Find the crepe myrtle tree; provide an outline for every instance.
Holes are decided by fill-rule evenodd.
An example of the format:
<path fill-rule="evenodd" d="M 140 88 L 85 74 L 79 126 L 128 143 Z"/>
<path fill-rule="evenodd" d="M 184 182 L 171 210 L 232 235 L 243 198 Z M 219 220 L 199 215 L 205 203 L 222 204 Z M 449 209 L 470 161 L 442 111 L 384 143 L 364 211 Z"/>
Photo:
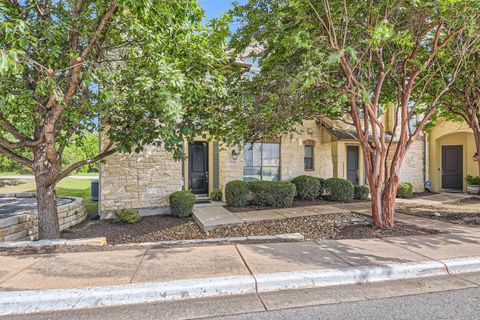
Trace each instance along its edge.
<path fill-rule="evenodd" d="M 314 0 L 250 0 L 244 5 L 237 4 L 232 11 L 234 18 L 241 26 L 231 39 L 234 46 L 240 53 L 253 44 L 260 48 L 255 55 L 259 62 L 259 73 L 244 80 L 250 83 L 252 100 L 271 108 L 276 105 L 275 113 L 289 116 L 269 117 L 272 122 L 285 121 L 293 123 L 300 119 L 329 117 L 347 114 L 342 119 L 354 127 L 364 155 L 366 174 L 371 193 L 372 213 L 372 226 L 377 227 L 392 228 L 396 194 L 401 166 L 407 152 L 436 110 L 439 101 L 455 79 L 457 70 L 464 60 L 461 56 L 444 57 L 441 63 L 438 58 L 451 46 L 456 45 L 460 35 L 473 24 L 478 23 L 478 2 L 449 0 L 435 1 L 389 0 L 380 1 Z M 427 93 L 432 78 L 446 69 L 445 63 L 453 71 L 447 82 Z M 393 108 L 394 127 L 390 131 L 380 117 L 388 108 Z M 412 129 L 413 119 L 420 119 Z M 277 123 L 272 129 L 282 128 Z"/>
<path fill-rule="evenodd" d="M 96 162 L 115 152 L 140 152 L 145 144 L 161 144 L 179 158 L 182 140 L 208 130 L 214 136 L 219 130 L 219 122 L 215 122 L 215 100 L 225 94 L 223 67 L 225 63 L 224 40 L 228 30 L 227 18 L 214 19 L 206 26 L 201 22 L 204 14 L 196 0 L 161 1 L 143 0 L 70 0 L 66 1 L 0 0 L 0 154 L 32 169 L 35 175 L 39 221 L 39 239 L 56 238 L 60 236 L 55 196 L 55 185 L 70 173 L 82 166 Z M 100 152 L 89 159 L 81 159 L 67 167 L 62 167 L 62 153 L 69 144 L 82 140 L 86 132 L 100 132 L 108 141 Z"/>

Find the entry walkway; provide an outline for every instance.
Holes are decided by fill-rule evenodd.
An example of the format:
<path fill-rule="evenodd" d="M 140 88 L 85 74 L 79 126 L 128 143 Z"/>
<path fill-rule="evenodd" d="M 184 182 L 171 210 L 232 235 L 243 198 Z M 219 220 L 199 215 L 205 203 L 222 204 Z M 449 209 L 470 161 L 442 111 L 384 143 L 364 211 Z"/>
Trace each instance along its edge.
<path fill-rule="evenodd" d="M 259 210 L 240 212 L 231 212 L 222 206 L 216 205 L 209 206 L 204 204 L 195 206 L 193 210 L 193 217 L 203 231 L 206 232 L 232 225 L 270 220 L 280 220 L 290 218 L 326 214 L 331 214 L 349 212 L 355 212 L 363 214 L 371 214 L 371 209 L 370 202 L 339 203 L 331 202 L 331 203 L 319 205 L 288 208 L 274 208 L 266 210 Z M 431 195 L 412 199 L 397 199 L 397 210 L 403 211 L 410 207 L 425 205 L 432 206 L 440 206 L 445 203 L 468 197 L 468 195 L 460 194 L 449 194 L 448 193 Z M 417 218 L 402 214 L 396 214 L 396 220 L 408 222 L 416 220 L 425 227 L 429 227 L 442 226 L 446 228 L 453 225 L 429 219 Z"/>

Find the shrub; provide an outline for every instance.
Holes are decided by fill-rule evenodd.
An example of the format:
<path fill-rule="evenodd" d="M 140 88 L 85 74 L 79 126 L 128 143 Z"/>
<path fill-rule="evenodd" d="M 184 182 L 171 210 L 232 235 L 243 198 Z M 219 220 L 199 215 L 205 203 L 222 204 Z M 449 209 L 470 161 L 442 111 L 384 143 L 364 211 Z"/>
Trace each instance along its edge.
<path fill-rule="evenodd" d="M 465 179 L 466 183 L 469 185 L 480 185 L 480 176 L 475 176 L 467 175 Z"/>
<path fill-rule="evenodd" d="M 401 198 L 408 199 L 412 197 L 413 191 L 413 185 L 410 183 L 406 182 L 402 182 L 400 183 L 399 183 L 396 196 L 397 198 Z"/>
<path fill-rule="evenodd" d="M 231 207 L 246 207 L 250 192 L 249 189 L 248 183 L 244 181 L 237 180 L 233 181 L 227 183 L 225 187 L 225 194 L 227 205 Z"/>
<path fill-rule="evenodd" d="M 367 199 L 370 193 L 370 190 L 368 186 L 359 185 L 355 185 L 354 188 L 354 199 L 365 200 Z"/>
<path fill-rule="evenodd" d="M 354 195 L 354 188 L 353 184 L 349 181 L 344 179 L 338 178 L 330 178 L 326 180 L 325 187 L 330 191 L 329 200 L 334 201 L 340 201 L 344 202 L 352 200 Z"/>
<path fill-rule="evenodd" d="M 176 217 L 187 217 L 191 215 L 193 207 L 195 203 L 195 195 L 190 191 L 178 191 L 173 193 L 169 197 L 169 201 L 171 214 Z"/>
<path fill-rule="evenodd" d="M 322 178 L 317 178 L 319 182 L 320 186 L 319 193 L 319 197 L 321 197 L 324 193 L 326 188 L 325 184 L 326 186 L 326 180 Z"/>
<path fill-rule="evenodd" d="M 312 200 L 316 198 L 320 195 L 320 182 L 318 178 L 313 177 L 305 175 L 301 175 L 291 180 L 291 183 L 295 184 L 296 188 L 296 195 L 302 199 L 307 199 Z"/>
<path fill-rule="evenodd" d="M 116 212 L 116 221 L 124 223 L 131 224 L 135 223 L 141 220 L 141 215 L 137 212 L 131 209 L 122 209 Z"/>
<path fill-rule="evenodd" d="M 221 201 L 222 199 L 222 193 L 221 189 L 212 189 L 210 196 L 211 200 L 217 201 Z"/>
<path fill-rule="evenodd" d="M 249 201 L 253 204 L 261 206 L 282 207 L 288 207 L 292 205 L 296 190 L 295 184 L 290 182 L 280 181 L 254 181 L 249 183 L 249 188 L 252 194 L 252 199 Z"/>

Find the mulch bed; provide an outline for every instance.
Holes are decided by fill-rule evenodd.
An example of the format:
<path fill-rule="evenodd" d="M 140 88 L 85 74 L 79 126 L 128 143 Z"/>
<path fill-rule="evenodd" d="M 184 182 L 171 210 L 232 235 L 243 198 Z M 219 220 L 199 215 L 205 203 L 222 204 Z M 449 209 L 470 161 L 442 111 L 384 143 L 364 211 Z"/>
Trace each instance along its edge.
<path fill-rule="evenodd" d="M 134 243 L 167 240 L 178 240 L 252 236 L 257 235 L 273 235 L 289 233 L 302 233 L 308 240 L 331 239 L 350 239 L 379 238 L 395 236 L 409 236 L 437 234 L 438 230 L 425 229 L 397 221 L 395 228 L 390 230 L 384 229 L 373 229 L 370 224 L 370 217 L 353 213 L 342 213 L 293 218 L 281 220 L 273 220 L 227 227 L 213 231 L 207 234 L 202 232 L 196 223 L 190 218 L 176 218 L 168 216 L 154 216 L 144 217 L 140 222 L 130 225 L 107 220 L 91 220 L 78 225 L 62 233 L 63 238 L 70 239 L 106 236 L 109 244 L 133 244 L 129 246 L 56 246 L 39 248 L 35 247 L 26 248 L 0 249 L 0 255 L 50 254 L 55 253 L 123 250 L 141 248 Z M 257 243 L 260 241 L 248 241 L 248 243 Z"/>
<path fill-rule="evenodd" d="M 389 230 L 373 229 L 370 225 L 370 218 L 363 215 L 351 213 L 342 213 L 293 218 L 281 220 L 273 220 L 232 226 L 219 229 L 206 233 L 202 232 L 196 223 L 190 218 L 176 218 L 168 216 L 153 216 L 145 217 L 138 223 L 131 225 L 124 224 L 108 220 L 86 222 L 90 225 L 79 225 L 63 233 L 63 238 L 71 239 L 106 236 L 109 244 L 134 243 L 167 240 L 202 239 L 222 237 L 236 237 L 260 235 L 273 235 L 291 233 L 302 233 L 306 239 L 353 239 L 392 236 L 405 236 L 437 233 L 435 230 L 428 230 L 398 222 L 396 228 Z"/>
<path fill-rule="evenodd" d="M 407 214 L 425 218 L 429 218 L 434 220 L 438 220 L 454 224 L 469 225 L 480 225 L 480 211 L 472 209 L 467 206 L 458 206 L 456 202 L 449 204 L 445 204 L 441 207 L 429 206 L 417 206 L 401 212 Z M 469 203 L 474 204 L 480 203 L 480 202 L 475 202 L 475 200 L 468 200 L 463 198 L 460 203 L 465 204 Z"/>
<path fill-rule="evenodd" d="M 322 199 L 306 200 L 294 199 L 293 203 L 291 207 L 302 207 L 306 206 L 325 205 L 330 205 L 350 203 L 361 203 L 370 202 L 370 200 L 354 200 L 346 202 L 335 202 L 329 201 Z M 248 205 L 244 208 L 232 207 L 225 206 L 228 211 L 233 212 L 246 212 L 251 211 L 272 210 L 276 209 L 270 206 L 266 207 L 252 205 Z"/>

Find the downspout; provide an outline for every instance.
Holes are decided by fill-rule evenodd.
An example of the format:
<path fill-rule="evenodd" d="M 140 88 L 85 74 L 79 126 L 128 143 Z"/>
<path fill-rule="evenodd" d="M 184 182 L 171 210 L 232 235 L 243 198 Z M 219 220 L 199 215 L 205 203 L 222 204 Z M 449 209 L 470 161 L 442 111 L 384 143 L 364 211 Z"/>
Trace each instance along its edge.
<path fill-rule="evenodd" d="M 102 193 L 102 163 L 100 162 L 98 166 L 99 171 L 98 184 L 98 196 L 97 209 L 97 213 L 100 218 L 102 217 L 101 209 Z M 102 150 L 102 145 L 101 147 L 102 142 L 101 129 L 101 119 L 99 116 L 98 121 L 98 129 L 99 127 L 98 133 L 99 141 L 98 145 L 99 153 L 100 154 Z"/>
<path fill-rule="evenodd" d="M 425 133 L 424 136 L 424 183 L 426 189 L 427 187 L 427 183 L 429 180 L 429 144 L 428 133 Z M 429 185 L 428 188 L 431 192 L 431 185 Z"/>

